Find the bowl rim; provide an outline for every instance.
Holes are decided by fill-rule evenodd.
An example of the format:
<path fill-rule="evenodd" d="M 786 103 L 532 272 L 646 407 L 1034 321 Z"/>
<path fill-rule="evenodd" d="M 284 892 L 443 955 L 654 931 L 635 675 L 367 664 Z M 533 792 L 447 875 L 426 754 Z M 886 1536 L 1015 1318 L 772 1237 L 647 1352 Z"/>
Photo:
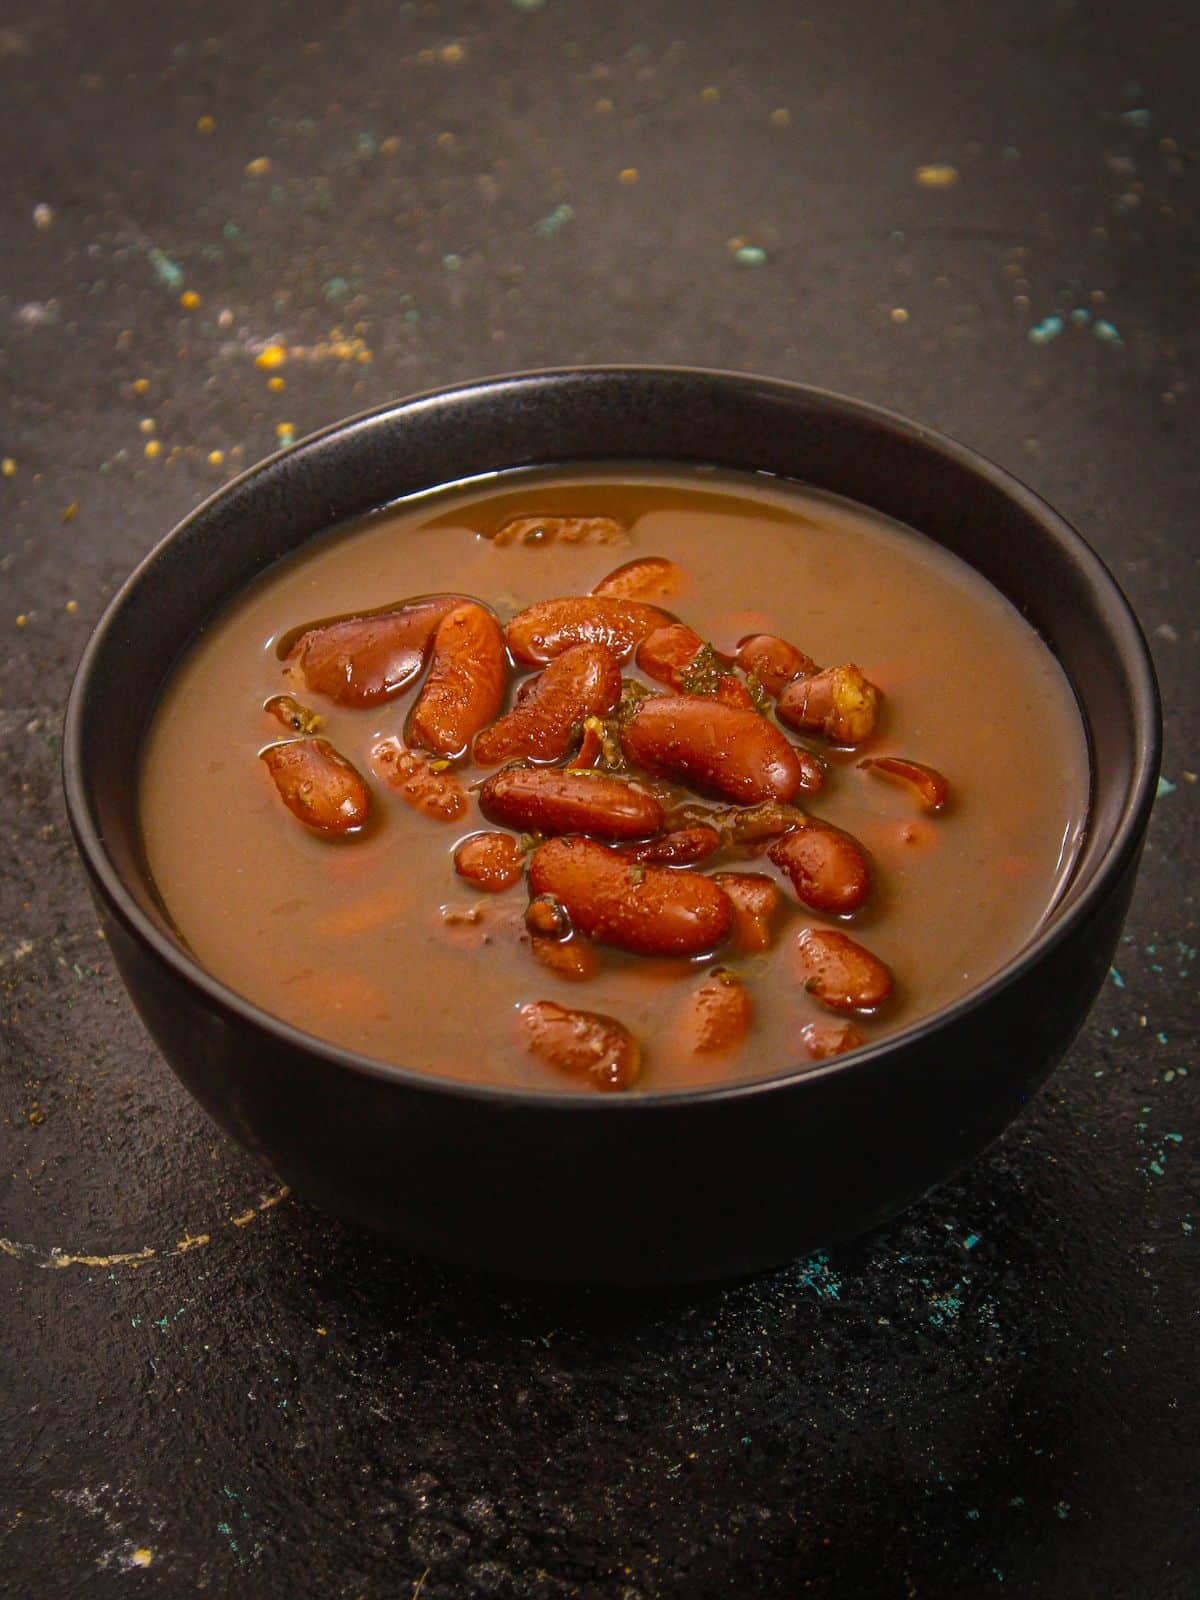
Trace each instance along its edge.
<path fill-rule="evenodd" d="M 109 909 L 132 938 L 206 1000 L 276 1040 L 342 1070 L 426 1094 L 573 1115 L 627 1115 L 743 1100 L 867 1069 L 891 1053 L 918 1045 L 995 999 L 1084 925 L 1138 850 L 1155 796 L 1161 756 L 1161 700 L 1150 651 L 1137 617 L 1111 571 L 1083 536 L 1030 487 L 991 459 L 941 432 L 888 409 L 823 388 L 750 373 L 692 366 L 618 363 L 517 370 L 416 392 L 337 420 L 251 465 L 198 504 L 143 556 L 110 600 L 83 649 L 70 689 L 63 725 L 63 783 L 68 816 L 78 851 Z M 105 846 L 95 817 L 82 755 L 86 700 L 97 662 L 130 594 L 140 585 L 166 547 L 232 493 L 338 435 L 396 420 L 422 406 L 486 392 L 513 391 L 555 383 L 621 378 L 690 380 L 776 393 L 782 399 L 855 418 L 941 456 L 1002 493 L 1070 551 L 1091 585 L 1102 592 L 1113 641 L 1128 679 L 1136 740 L 1126 801 L 1086 888 L 1071 903 L 1051 905 L 1044 924 L 1010 960 L 954 1002 L 879 1040 L 841 1056 L 728 1083 L 621 1095 L 587 1095 L 568 1089 L 532 1088 L 445 1077 L 363 1054 L 311 1034 L 254 1003 L 214 976 L 153 922 L 136 900 Z"/>

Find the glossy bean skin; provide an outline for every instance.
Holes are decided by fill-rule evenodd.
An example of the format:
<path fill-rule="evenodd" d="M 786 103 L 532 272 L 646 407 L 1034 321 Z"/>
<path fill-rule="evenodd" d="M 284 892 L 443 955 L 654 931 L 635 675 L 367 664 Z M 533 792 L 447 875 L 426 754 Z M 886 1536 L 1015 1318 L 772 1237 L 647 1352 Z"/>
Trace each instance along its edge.
<path fill-rule="evenodd" d="M 824 1060 L 843 1054 L 860 1046 L 865 1042 L 861 1034 L 851 1023 L 836 1021 L 819 1021 L 806 1024 L 800 1031 L 800 1038 L 809 1057 L 813 1060 Z"/>
<path fill-rule="evenodd" d="M 464 601 L 459 595 L 435 595 L 418 598 L 381 612 L 341 619 L 303 631 L 286 652 L 290 670 L 311 691 L 346 706 L 364 708 L 380 703 L 403 691 L 424 668 L 435 633 L 445 616 Z"/>
<path fill-rule="evenodd" d="M 789 642 L 777 636 L 766 634 L 758 634 L 745 637 L 738 642 L 735 657 L 738 666 L 746 673 L 754 675 L 767 692 L 775 698 L 787 683 L 797 676 L 815 674 L 818 669 L 813 659 Z"/>
<path fill-rule="evenodd" d="M 647 676 L 677 691 L 684 692 L 684 681 L 705 641 L 692 629 L 684 623 L 673 622 L 654 629 L 641 640 L 636 653 L 636 664 Z"/>
<path fill-rule="evenodd" d="M 905 784 L 917 797 L 924 808 L 934 812 L 943 811 L 951 797 L 948 781 L 937 769 L 911 759 L 893 756 L 867 758 L 859 763 L 860 767 L 879 776 Z"/>
<path fill-rule="evenodd" d="M 795 678 L 782 689 L 777 702 L 778 715 L 783 722 L 799 730 L 821 734 L 835 744 L 854 747 L 869 738 L 876 725 L 879 693 L 855 664 L 826 668 L 813 676 Z"/>
<path fill-rule="evenodd" d="M 454 852 L 454 865 L 457 874 L 486 892 L 502 892 L 519 881 L 524 870 L 525 858 L 517 841 L 509 833 L 483 832 L 471 836 L 461 842 Z"/>
<path fill-rule="evenodd" d="M 552 896 L 543 894 L 534 897 L 527 907 L 524 918 L 526 927 L 531 935 L 545 937 L 560 941 L 569 938 L 572 931 L 569 917 L 565 908 Z"/>
<path fill-rule="evenodd" d="M 490 820 L 519 831 L 552 834 L 579 833 L 609 840 L 640 839 L 661 829 L 662 807 L 654 797 L 606 775 L 538 768 L 512 768 L 497 773 L 483 784 L 478 797 L 481 811 Z"/>
<path fill-rule="evenodd" d="M 503 699 L 507 674 L 503 635 L 495 616 L 481 605 L 470 601 L 449 611 L 436 629 L 430 670 L 409 719 L 409 742 L 439 755 L 455 758 L 466 750 L 477 733 L 496 717 Z"/>
<path fill-rule="evenodd" d="M 732 926 L 733 906 L 719 886 L 700 874 L 623 861 L 618 854 L 588 839 L 552 839 L 535 850 L 530 866 L 530 885 L 534 894 L 550 893 L 566 907 L 574 927 L 587 937 L 640 955 L 697 955 L 714 949 L 726 938 Z"/>
<path fill-rule="evenodd" d="M 518 543 L 529 545 L 560 543 L 571 545 L 586 544 L 622 544 L 627 542 L 627 532 L 623 525 L 611 517 L 549 516 L 526 516 L 512 519 L 489 537 L 495 545 L 502 547 Z"/>
<path fill-rule="evenodd" d="M 530 948 L 533 955 L 543 966 L 568 982 L 584 982 L 594 977 L 599 967 L 599 958 L 594 946 L 578 936 L 563 940 L 550 936 L 534 934 L 530 939 Z"/>
<path fill-rule="evenodd" d="M 756 709 L 754 699 L 746 685 L 736 675 L 728 674 L 719 679 L 715 692 L 715 698 L 726 706 L 752 710 Z"/>
<path fill-rule="evenodd" d="M 615 1019 L 596 1013 L 567 1009 L 552 1001 L 540 1000 L 522 1006 L 517 1016 L 527 1049 L 542 1061 L 568 1076 L 585 1079 L 599 1090 L 617 1090 L 631 1087 L 640 1073 L 641 1051 L 630 1032 Z"/>
<path fill-rule="evenodd" d="M 823 1005 L 834 1012 L 869 1015 L 878 1010 L 890 997 L 893 991 L 892 974 L 884 963 L 846 934 L 834 929 L 806 928 L 798 935 L 795 948 L 796 963 L 806 990 Z"/>
<path fill-rule="evenodd" d="M 778 729 L 755 712 L 685 695 L 656 696 L 642 701 L 621 731 L 622 745 L 628 760 L 650 771 L 747 805 L 767 800 L 790 801 L 800 788 L 802 773 L 795 751 Z"/>
<path fill-rule="evenodd" d="M 264 705 L 264 711 L 285 727 L 298 734 L 311 735 L 317 732 L 321 724 L 321 718 L 289 695 L 283 694 L 271 697 Z"/>
<path fill-rule="evenodd" d="M 372 770 L 409 805 L 430 819 L 447 822 L 455 821 L 466 815 L 469 808 L 468 798 L 457 778 L 448 770 L 439 770 L 427 755 L 406 749 L 399 739 L 393 736 L 377 741 L 371 752 Z"/>
<path fill-rule="evenodd" d="M 546 761 L 557 760 L 566 754 L 574 731 L 586 718 L 604 715 L 613 709 L 621 693 L 621 676 L 617 661 L 603 645 L 580 644 L 565 651 L 522 687 L 514 708 L 476 736 L 473 753 L 476 761 L 485 766 L 522 757 Z"/>
<path fill-rule="evenodd" d="M 721 833 L 706 824 L 686 828 L 664 833 L 655 838 L 637 844 L 622 846 L 619 852 L 625 860 L 647 864 L 681 867 L 694 864 L 708 858 L 722 846 Z"/>
<path fill-rule="evenodd" d="M 358 833 L 366 825 L 370 810 L 370 794 L 366 782 L 353 766 L 324 738 L 310 737 L 271 745 L 260 753 L 280 797 L 294 816 L 311 828 L 332 838 Z"/>
<path fill-rule="evenodd" d="M 702 1055 L 722 1055 L 730 1053 L 742 1044 L 753 1022 L 753 1004 L 746 986 L 731 973 L 720 971 L 711 974 L 689 995 L 681 1017 L 681 1024 L 685 1042 L 692 1053 Z"/>
<path fill-rule="evenodd" d="M 593 588 L 592 594 L 596 596 L 630 600 L 646 600 L 674 596 L 683 587 L 684 573 L 674 562 L 662 557 L 642 557 L 630 561 L 615 569 Z"/>
<path fill-rule="evenodd" d="M 756 953 L 769 949 L 773 941 L 771 923 L 781 903 L 780 891 L 774 880 L 760 873 L 720 872 L 712 874 L 712 881 L 722 889 L 734 906 L 733 945 L 741 953 Z"/>
<path fill-rule="evenodd" d="M 774 841 L 767 850 L 768 858 L 786 873 L 800 902 L 810 908 L 836 915 L 847 915 L 857 910 L 865 901 L 870 891 L 870 869 L 865 851 L 852 836 L 828 824 L 807 818 L 803 823 Z"/>
<path fill-rule="evenodd" d="M 582 595 L 539 602 L 521 612 L 509 622 L 506 632 L 508 647 L 515 661 L 530 665 L 542 665 L 575 645 L 585 643 L 604 645 L 618 661 L 624 661 L 647 633 L 671 620 L 665 612 L 644 602 Z"/>

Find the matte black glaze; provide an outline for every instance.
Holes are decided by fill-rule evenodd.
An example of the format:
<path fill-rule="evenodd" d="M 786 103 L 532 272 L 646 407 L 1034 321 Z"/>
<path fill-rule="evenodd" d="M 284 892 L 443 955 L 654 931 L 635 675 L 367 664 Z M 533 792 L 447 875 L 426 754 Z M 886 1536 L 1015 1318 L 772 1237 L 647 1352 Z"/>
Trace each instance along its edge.
<path fill-rule="evenodd" d="M 686 369 L 590 368 L 501 378 L 403 401 L 329 429 L 240 478 L 183 522 L 121 590 L 84 655 L 68 707 L 64 758 L 68 807 L 110 943 L 133 998 L 168 1060 L 211 1115 L 298 1191 L 333 1211 L 394 1234 L 413 1248 L 489 1269 L 554 1280 L 645 1284 L 716 1278 L 765 1266 L 858 1232 L 903 1208 L 994 1140 L 1060 1059 L 1103 981 L 1127 906 L 1158 773 L 1159 713 L 1153 673 L 1138 627 L 1110 576 L 1084 542 L 1042 502 L 1001 470 L 941 436 L 884 412 L 800 386 Z M 300 1034 L 227 991 L 189 960 L 158 911 L 140 859 L 132 773 L 154 696 L 184 642 L 252 576 L 312 535 L 408 492 L 504 467 L 607 459 L 694 462 L 771 472 L 839 493 L 919 528 L 974 565 L 1021 608 L 1057 653 L 1080 695 L 1093 753 L 1093 820 L 1073 881 L 1043 933 L 1014 964 L 954 1008 L 844 1062 L 722 1090 L 667 1096 L 579 1098 L 451 1084 L 368 1061 Z"/>

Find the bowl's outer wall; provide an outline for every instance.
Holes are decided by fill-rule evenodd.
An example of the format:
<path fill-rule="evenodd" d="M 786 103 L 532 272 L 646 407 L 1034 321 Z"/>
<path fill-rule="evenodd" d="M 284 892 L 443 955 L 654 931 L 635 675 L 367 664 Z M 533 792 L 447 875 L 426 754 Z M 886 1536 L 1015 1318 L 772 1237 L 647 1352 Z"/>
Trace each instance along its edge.
<path fill-rule="evenodd" d="M 216 1120 L 314 1200 L 444 1256 L 546 1277 L 636 1282 L 707 1277 L 762 1265 L 863 1227 L 908 1203 L 995 1137 L 1064 1051 L 1103 978 L 1127 903 L 1147 813 L 1145 766 L 1157 760 L 1157 717 L 1137 708 L 1133 671 L 1146 657 L 1136 625 L 1091 556 L 1031 493 L 939 436 L 854 403 L 763 380 L 671 370 L 587 369 L 494 381 L 419 399 L 348 423 L 263 464 L 199 509 L 142 565 L 87 648 L 68 712 L 67 799 L 122 974 L 165 1055 Z M 1093 824 L 1064 905 L 1080 898 L 1105 865 L 1104 898 L 1053 953 L 954 1025 L 791 1084 L 778 1081 L 739 1097 L 617 1107 L 603 1101 L 450 1095 L 438 1084 L 355 1071 L 273 1032 L 171 969 L 121 905 L 85 837 L 90 824 L 144 913 L 170 936 L 143 862 L 133 775 L 158 690 L 190 638 L 247 582 L 314 534 L 428 486 L 522 465 L 610 459 L 691 462 L 776 473 L 849 497 L 922 530 L 968 561 L 1014 601 L 1059 655 L 1080 696 L 1093 754 Z M 1104 861 L 1116 824 L 1136 806 L 1121 862 Z"/>

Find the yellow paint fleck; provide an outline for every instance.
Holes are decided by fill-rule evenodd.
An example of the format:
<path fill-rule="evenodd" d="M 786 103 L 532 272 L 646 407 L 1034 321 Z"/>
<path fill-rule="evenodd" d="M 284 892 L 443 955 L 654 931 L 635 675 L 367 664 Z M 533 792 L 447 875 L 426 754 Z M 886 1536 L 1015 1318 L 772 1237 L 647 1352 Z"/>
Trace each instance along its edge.
<path fill-rule="evenodd" d="M 621 170 L 619 174 L 619 181 L 625 185 L 632 185 L 637 183 L 640 175 L 638 169 L 634 167 L 628 167 Z"/>
<path fill-rule="evenodd" d="M 147 1547 L 139 1547 L 132 1553 L 130 1560 L 132 1565 L 141 1568 L 149 1568 L 153 1559 L 153 1551 Z M 212 119 L 201 119 L 202 121 Z"/>
<path fill-rule="evenodd" d="M 28 622 L 28 616 L 24 612 L 16 616 L 15 621 L 15 625 L 19 628 L 24 628 Z"/>
<path fill-rule="evenodd" d="M 215 130 L 215 119 L 210 115 L 206 114 L 199 117 L 196 124 L 196 132 L 204 136 L 210 136 Z"/>
<path fill-rule="evenodd" d="M 317 1336 L 326 1337 L 328 1332 L 327 1328 L 323 1326 L 317 1326 L 315 1330 Z"/>
<path fill-rule="evenodd" d="M 719 88 L 713 85 L 709 85 L 702 89 L 700 93 L 700 98 L 703 103 L 710 104 L 718 102 L 721 98 Z"/>
<path fill-rule="evenodd" d="M 459 65 L 466 59 L 466 51 L 461 44 L 455 42 L 440 48 L 439 57 L 443 64 L 452 65 Z"/>
<path fill-rule="evenodd" d="M 747 240 L 742 236 L 733 236 L 727 240 L 727 248 L 732 254 L 745 247 Z"/>
<path fill-rule="evenodd" d="M 915 180 L 919 186 L 930 189 L 949 189 L 958 184 L 960 175 L 957 168 L 949 164 L 930 164 L 919 166 L 915 171 Z"/>
<path fill-rule="evenodd" d="M 286 383 L 283 377 L 277 375 L 270 377 L 267 381 L 267 385 L 268 389 L 274 392 L 280 392 L 285 389 Z"/>
<path fill-rule="evenodd" d="M 248 1226 L 255 1218 L 258 1213 L 252 1208 L 237 1216 L 234 1216 L 231 1220 L 234 1226 L 241 1228 Z"/>
<path fill-rule="evenodd" d="M 201 297 L 195 290 L 185 290 L 180 296 L 180 304 L 184 309 L 191 310 L 197 309 L 201 302 Z"/>
<path fill-rule="evenodd" d="M 40 1107 L 37 1102 L 34 1102 L 27 1115 L 27 1119 L 30 1124 L 34 1126 L 40 1126 L 45 1120 L 45 1114 Z"/>
<path fill-rule="evenodd" d="M 262 370 L 274 370 L 287 362 L 287 350 L 276 342 L 265 347 L 256 357 L 256 365 Z"/>
<path fill-rule="evenodd" d="M 600 98 L 595 103 L 594 109 L 598 114 L 605 115 L 611 114 L 614 110 L 614 103 L 611 99 L 605 98 Z"/>
<path fill-rule="evenodd" d="M 143 377 L 135 380 L 132 386 L 135 393 L 140 395 L 148 392 L 150 385 L 148 379 Z"/>
<path fill-rule="evenodd" d="M 357 352 L 355 359 L 358 363 L 363 365 L 370 364 L 373 358 L 371 351 L 367 349 L 362 349 Z"/>
<path fill-rule="evenodd" d="M 202 1247 L 210 1243 L 211 1237 L 207 1232 L 196 1235 L 186 1234 L 177 1241 L 176 1249 L 180 1255 L 185 1254 L 196 1248 Z"/>
<path fill-rule="evenodd" d="M 270 171 L 271 163 L 268 157 L 257 157 L 246 164 L 245 171 L 248 176 L 257 177 L 265 175 Z"/>
<path fill-rule="evenodd" d="M 153 439 L 148 441 L 144 448 L 144 454 L 146 458 L 152 460 L 158 457 L 161 451 L 161 445 L 159 441 Z"/>
<path fill-rule="evenodd" d="M 63 523 L 67 523 L 73 520 L 78 515 L 79 506 L 77 501 L 73 501 L 65 507 L 62 513 L 61 519 Z"/>
<path fill-rule="evenodd" d="M 143 434 L 150 435 L 154 434 L 156 430 L 156 423 L 154 419 L 148 417 L 140 420 L 139 425 L 139 429 Z"/>
<path fill-rule="evenodd" d="M 448 152 L 453 151 L 457 144 L 457 139 L 453 132 L 445 131 L 438 134 L 436 138 L 436 145 L 442 150 Z"/>
<path fill-rule="evenodd" d="M 397 136 L 393 135 L 386 138 L 382 141 L 379 147 L 381 153 L 387 155 L 392 155 L 397 153 L 401 147 L 401 141 Z"/>
<path fill-rule="evenodd" d="M 222 465 L 225 459 L 224 452 L 218 449 L 210 451 L 207 458 L 208 462 L 211 466 L 218 467 Z"/>
<path fill-rule="evenodd" d="M 67 613 L 74 614 L 78 608 L 77 602 L 73 599 L 66 602 L 64 608 Z"/>
<path fill-rule="evenodd" d="M 896 324 L 906 324 L 909 320 L 909 312 L 904 307 L 896 307 L 891 310 L 890 315 L 891 321 Z"/>
<path fill-rule="evenodd" d="M 11 478 L 15 476 L 17 471 L 17 464 L 14 458 L 10 457 L 4 457 L 0 462 L 0 474 L 7 478 Z"/>
<path fill-rule="evenodd" d="M 779 128 L 785 128 L 789 126 L 791 122 L 791 114 L 789 110 L 785 108 L 776 108 L 770 114 L 770 122 L 772 126 Z"/>
<path fill-rule="evenodd" d="M 277 436 L 281 438 L 294 435 L 294 430 L 293 425 L 289 422 L 282 422 L 276 425 L 275 431 Z"/>

